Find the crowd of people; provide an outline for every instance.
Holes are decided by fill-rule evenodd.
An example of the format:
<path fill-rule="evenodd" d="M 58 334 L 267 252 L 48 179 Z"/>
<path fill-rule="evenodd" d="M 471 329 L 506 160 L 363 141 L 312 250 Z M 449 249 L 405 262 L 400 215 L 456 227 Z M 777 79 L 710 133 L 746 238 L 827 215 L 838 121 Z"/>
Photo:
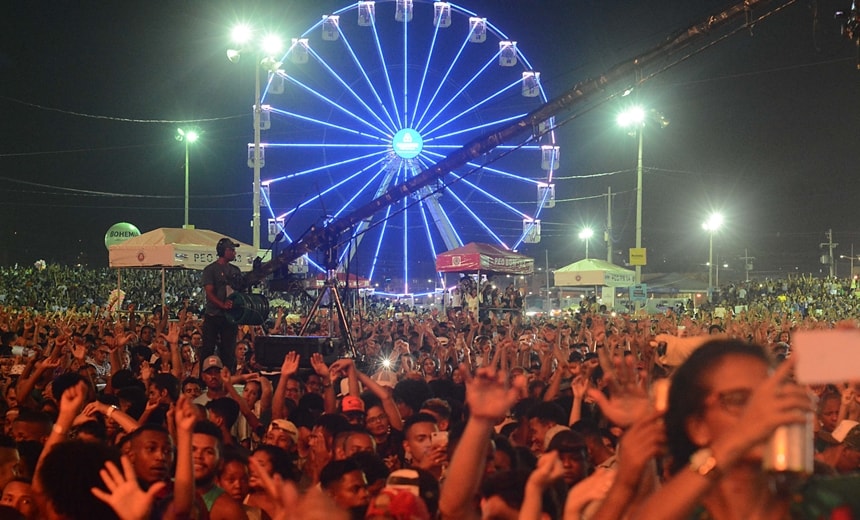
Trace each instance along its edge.
<path fill-rule="evenodd" d="M 528 317 L 518 312 L 476 309 L 468 302 L 442 310 L 350 315 L 346 332 L 327 308 L 295 323 L 280 309 L 263 325 L 239 325 L 231 352 L 206 340 L 204 319 L 179 299 L 169 308 L 143 315 L 132 304 L 112 314 L 99 296 L 110 284 L 88 290 L 89 275 L 83 274 L 63 292 L 80 299 L 61 308 L 52 281 L 19 289 L 4 269 L 0 314 L 2 383 L 0 453 L 0 518 L 236 518 L 511 519 L 728 518 L 860 518 L 860 379 L 805 386 L 792 377 L 799 359 L 792 351 L 797 331 L 855 327 L 854 281 L 804 278 L 726 287 L 719 308 L 656 314 L 608 312 L 589 300 L 562 316 Z M 804 427 L 814 441 L 815 465 L 787 474 L 762 468 L 769 440 L 786 425 Z M 282 353 L 275 366 L 257 359 L 258 336 L 296 335 L 303 326 L 307 333 L 347 337 L 333 355 L 301 349 Z M 160 291 L 160 276 L 148 290 Z"/>

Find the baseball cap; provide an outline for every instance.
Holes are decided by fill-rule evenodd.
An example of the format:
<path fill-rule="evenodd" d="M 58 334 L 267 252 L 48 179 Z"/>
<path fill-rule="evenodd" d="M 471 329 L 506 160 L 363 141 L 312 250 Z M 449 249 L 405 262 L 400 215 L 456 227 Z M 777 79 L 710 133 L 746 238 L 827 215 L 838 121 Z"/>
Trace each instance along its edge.
<path fill-rule="evenodd" d="M 296 425 L 290 421 L 283 419 L 275 419 L 271 421 L 271 422 L 267 430 L 267 433 L 275 429 L 278 429 L 285 432 L 289 434 L 294 444 L 297 444 L 298 440 L 298 431 Z"/>
<path fill-rule="evenodd" d="M 365 405 L 362 399 L 356 396 L 348 395 L 342 399 L 341 407 L 343 413 L 354 412 L 359 412 L 361 413 L 365 412 Z"/>
<path fill-rule="evenodd" d="M 438 507 L 439 493 L 439 485 L 438 481 L 432 474 L 425 470 L 416 468 L 409 469 L 401 469 L 393 471 L 387 478 L 385 489 L 401 490 L 405 490 L 422 499 L 427 506 L 428 510 L 435 512 Z"/>
<path fill-rule="evenodd" d="M 378 516 L 395 520 L 430 520 L 431 517 L 426 505 L 422 499 L 409 491 L 391 488 L 393 489 L 384 489 L 372 500 L 368 507 L 366 515 L 367 518 Z"/>
<path fill-rule="evenodd" d="M 449 339 L 446 337 L 442 336 L 436 338 L 437 343 L 438 343 L 443 346 L 447 345 L 449 343 Z"/>
<path fill-rule="evenodd" d="M 215 355 L 213 355 L 206 358 L 203 363 L 202 370 L 204 372 L 212 368 L 223 369 L 224 365 L 219 357 Z"/>
<path fill-rule="evenodd" d="M 230 238 L 225 237 L 220 239 L 216 246 L 217 248 L 232 249 L 238 248 L 240 244 L 232 241 Z"/>
<path fill-rule="evenodd" d="M 562 425 L 555 425 L 548 429 L 545 435 L 543 444 L 545 451 L 549 451 L 551 442 L 559 433 L 566 431 L 570 431 L 569 428 Z"/>

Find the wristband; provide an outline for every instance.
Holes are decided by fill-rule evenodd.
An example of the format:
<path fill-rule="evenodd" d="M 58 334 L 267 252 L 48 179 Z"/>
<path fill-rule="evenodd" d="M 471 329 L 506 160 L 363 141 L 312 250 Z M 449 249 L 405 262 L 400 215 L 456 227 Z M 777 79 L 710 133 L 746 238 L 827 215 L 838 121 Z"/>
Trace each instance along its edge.
<path fill-rule="evenodd" d="M 116 405 L 110 405 L 110 406 L 106 414 L 105 413 L 106 418 L 110 419 L 111 418 L 113 414 L 118 408 Z"/>

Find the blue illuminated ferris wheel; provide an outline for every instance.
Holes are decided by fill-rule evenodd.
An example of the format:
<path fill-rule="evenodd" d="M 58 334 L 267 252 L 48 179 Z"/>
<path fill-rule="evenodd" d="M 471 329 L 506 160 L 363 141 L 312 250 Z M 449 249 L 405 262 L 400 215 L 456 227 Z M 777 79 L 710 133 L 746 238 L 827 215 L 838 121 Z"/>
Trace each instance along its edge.
<path fill-rule="evenodd" d="M 305 230 L 343 216 L 417 174 L 471 140 L 521 117 L 547 101 L 539 75 L 514 41 L 484 17 L 452 3 L 405 0 L 360 1 L 324 17 L 293 40 L 278 69 L 269 74 L 263 97 L 261 127 L 265 132 L 261 150 L 265 153 L 263 203 L 290 241 L 297 239 Z M 516 250 L 521 244 L 540 241 L 540 211 L 554 205 L 553 171 L 558 168 L 559 155 L 550 121 L 521 142 L 501 144 L 492 154 L 470 163 L 359 223 L 338 251 L 341 266 L 380 285 L 393 280 L 392 291 L 410 293 L 433 278 L 436 254 L 473 242 L 485 242 Z"/>

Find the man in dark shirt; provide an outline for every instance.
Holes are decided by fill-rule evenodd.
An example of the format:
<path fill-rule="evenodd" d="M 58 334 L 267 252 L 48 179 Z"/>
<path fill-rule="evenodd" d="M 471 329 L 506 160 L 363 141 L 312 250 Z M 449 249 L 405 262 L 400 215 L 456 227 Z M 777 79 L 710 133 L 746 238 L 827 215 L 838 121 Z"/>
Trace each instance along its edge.
<path fill-rule="evenodd" d="M 215 353 L 217 345 L 218 354 L 225 366 L 229 367 L 231 372 L 235 371 L 236 362 L 235 357 L 235 345 L 237 337 L 238 326 L 227 319 L 225 312 L 233 307 L 233 301 L 229 299 L 230 294 L 240 289 L 243 281 L 240 270 L 230 263 L 236 258 L 235 248 L 239 245 L 228 238 L 223 238 L 217 243 L 216 250 L 218 257 L 216 261 L 210 264 L 202 272 L 202 282 L 206 295 L 206 305 L 203 326 L 203 345 L 198 359 L 204 360 Z"/>

